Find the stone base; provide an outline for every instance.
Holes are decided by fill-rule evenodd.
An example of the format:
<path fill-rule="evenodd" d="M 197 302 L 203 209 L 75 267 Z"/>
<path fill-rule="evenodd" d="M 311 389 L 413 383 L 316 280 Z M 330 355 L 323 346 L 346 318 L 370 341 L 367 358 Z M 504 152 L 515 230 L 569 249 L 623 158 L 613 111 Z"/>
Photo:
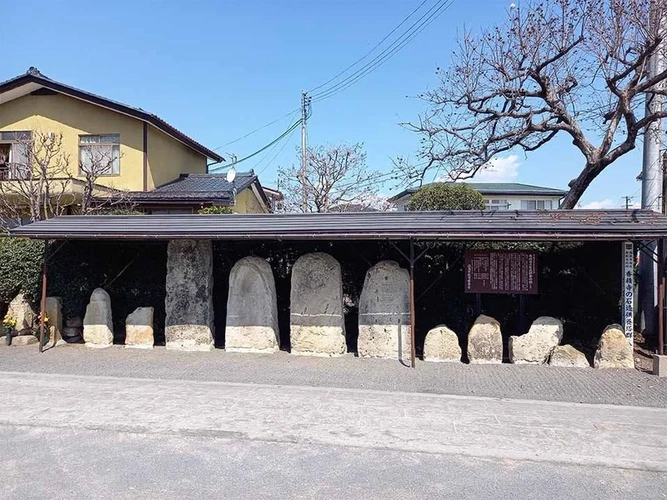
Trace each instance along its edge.
<path fill-rule="evenodd" d="M 19 335 L 21 336 L 12 337 L 12 341 L 11 346 L 26 346 L 40 343 L 39 340 L 35 335 Z M 5 341 L 5 339 L 3 336 L 2 340 Z"/>
<path fill-rule="evenodd" d="M 274 328 L 267 326 L 228 326 L 225 331 L 225 350 L 229 352 L 265 353 L 276 352 L 279 348 L 278 339 Z"/>
<path fill-rule="evenodd" d="M 479 358 L 477 359 L 471 359 L 469 360 L 469 364 L 477 364 L 481 365 L 492 364 L 502 364 L 502 360 L 494 359 L 483 359 Z"/>
<path fill-rule="evenodd" d="M 653 357 L 653 374 L 659 377 L 667 377 L 667 355 L 659 355 L 655 354 Z"/>
<path fill-rule="evenodd" d="M 112 346 L 114 344 L 98 344 L 89 342 L 85 342 L 84 345 L 89 348 L 102 349 L 107 348 Z"/>
<path fill-rule="evenodd" d="M 290 329 L 290 335 L 291 353 L 304 356 L 329 357 L 335 357 L 344 355 L 347 350 L 345 335 L 343 328 L 332 326 L 310 326 L 292 325 Z"/>
<path fill-rule="evenodd" d="M 213 342 L 213 338 L 211 330 L 208 326 L 198 325 L 176 325 L 166 327 L 165 332 L 166 344 L 166 348 L 170 350 L 195 351 L 211 351 L 214 347 Z"/>
<path fill-rule="evenodd" d="M 146 350 L 153 349 L 153 345 L 151 344 L 125 344 L 126 349 L 127 348 L 138 349 L 142 349 Z"/>
<path fill-rule="evenodd" d="M 366 325 L 362 324 L 359 326 L 358 349 L 357 349 L 359 357 L 381 358 L 388 359 L 397 359 L 403 361 L 411 361 L 411 341 L 410 326 L 404 326 L 402 327 L 390 325 Z"/>
<path fill-rule="evenodd" d="M 280 349 L 276 346 L 275 348 L 267 349 L 250 348 L 236 347 L 231 347 L 229 348 L 225 347 L 225 352 L 246 353 L 265 354 L 269 354 L 277 352 Z"/>

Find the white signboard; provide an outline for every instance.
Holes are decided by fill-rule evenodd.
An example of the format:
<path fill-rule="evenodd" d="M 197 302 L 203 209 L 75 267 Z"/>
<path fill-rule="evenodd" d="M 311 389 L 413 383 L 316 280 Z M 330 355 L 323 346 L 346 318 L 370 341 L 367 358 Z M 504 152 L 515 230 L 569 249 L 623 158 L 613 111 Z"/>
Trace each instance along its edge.
<path fill-rule="evenodd" d="M 623 242 L 623 265 L 622 288 L 623 318 L 623 323 L 625 335 L 631 346 L 633 345 L 634 325 L 634 263 L 635 259 L 633 242 Z"/>

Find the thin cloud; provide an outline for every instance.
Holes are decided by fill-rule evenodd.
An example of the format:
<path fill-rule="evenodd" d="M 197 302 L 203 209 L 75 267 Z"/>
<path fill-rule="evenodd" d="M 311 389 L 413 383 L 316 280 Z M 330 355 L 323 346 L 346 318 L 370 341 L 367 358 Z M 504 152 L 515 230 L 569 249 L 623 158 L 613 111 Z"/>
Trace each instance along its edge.
<path fill-rule="evenodd" d="M 517 155 L 508 155 L 510 156 L 494 158 L 490 161 L 477 172 L 471 181 L 488 182 L 511 182 L 516 180 L 518 176 L 518 171 L 521 164 Z"/>
<path fill-rule="evenodd" d="M 617 203 L 610 199 L 605 199 L 603 200 L 590 202 L 581 206 L 580 208 L 585 209 L 605 209 L 618 208 Z"/>

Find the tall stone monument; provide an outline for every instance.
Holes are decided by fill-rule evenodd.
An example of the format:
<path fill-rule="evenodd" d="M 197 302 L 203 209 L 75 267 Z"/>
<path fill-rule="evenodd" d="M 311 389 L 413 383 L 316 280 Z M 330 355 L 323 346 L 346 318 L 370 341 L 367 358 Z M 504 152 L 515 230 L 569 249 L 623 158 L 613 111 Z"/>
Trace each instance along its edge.
<path fill-rule="evenodd" d="M 312 253 L 301 256 L 295 263 L 292 270 L 290 302 L 290 334 L 291 352 L 294 354 L 320 356 L 338 356 L 346 353 L 346 345 L 343 306 L 342 274 L 340 265 L 336 259 L 325 253 Z"/>

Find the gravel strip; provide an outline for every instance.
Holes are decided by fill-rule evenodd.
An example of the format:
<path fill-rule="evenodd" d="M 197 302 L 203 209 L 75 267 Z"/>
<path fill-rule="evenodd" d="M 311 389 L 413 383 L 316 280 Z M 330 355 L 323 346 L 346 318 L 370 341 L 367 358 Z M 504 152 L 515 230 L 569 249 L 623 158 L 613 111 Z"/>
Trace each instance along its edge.
<path fill-rule="evenodd" d="M 470 365 L 458 363 L 431 363 L 419 361 L 415 371 L 395 361 L 357 358 L 351 355 L 338 358 L 318 358 L 294 356 L 284 352 L 273 354 L 255 354 L 227 353 L 220 349 L 206 353 L 169 351 L 162 347 L 146 350 L 129 349 L 119 346 L 98 350 L 79 345 L 63 345 L 38 354 L 36 347 L 0 347 L 0 371 L 48 373 L 165 379 L 234 382 L 264 384 L 371 389 L 376 390 L 480 396 L 484 397 L 657 407 L 667 407 L 667 380 L 633 370 L 602 370 L 523 365 Z"/>

